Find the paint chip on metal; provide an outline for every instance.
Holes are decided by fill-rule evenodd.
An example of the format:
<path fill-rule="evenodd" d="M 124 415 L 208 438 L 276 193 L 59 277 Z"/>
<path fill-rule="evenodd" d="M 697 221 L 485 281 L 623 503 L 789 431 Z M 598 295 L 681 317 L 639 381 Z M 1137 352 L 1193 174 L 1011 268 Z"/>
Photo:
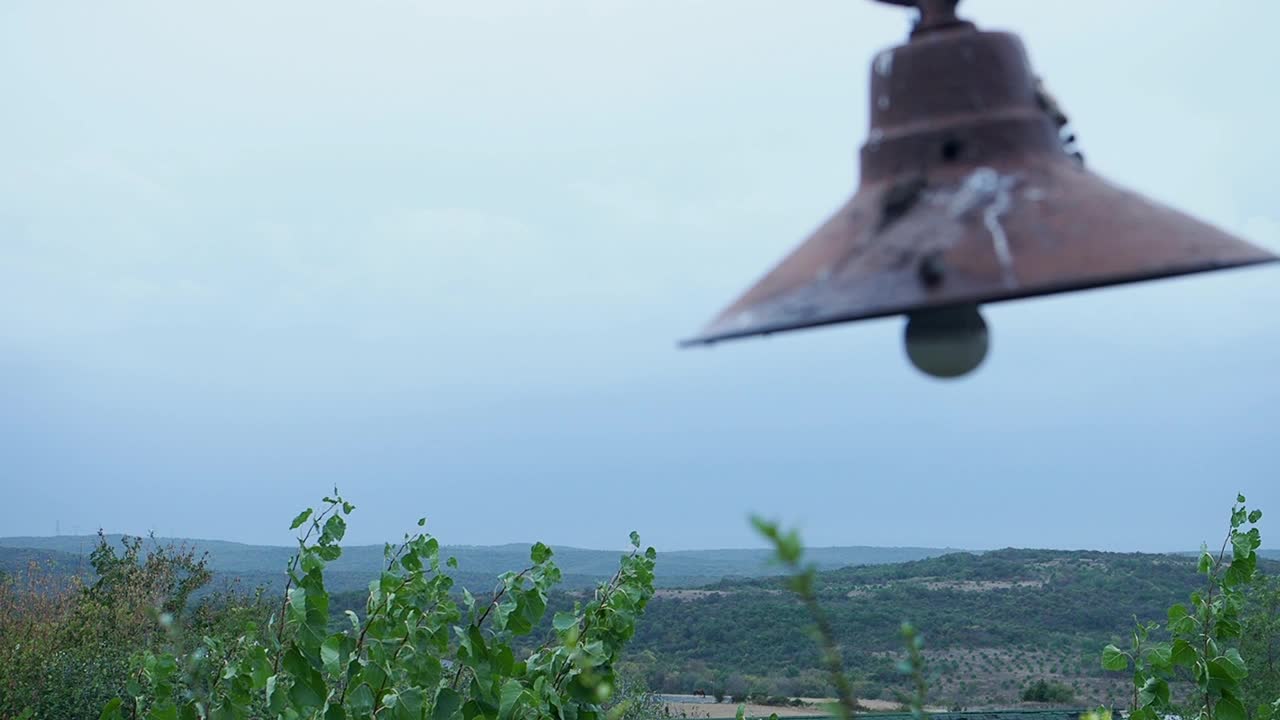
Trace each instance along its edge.
<path fill-rule="evenodd" d="M 890 77 L 892 70 L 894 56 L 892 50 L 885 50 L 877 55 L 874 64 L 875 72 L 882 77 Z"/>

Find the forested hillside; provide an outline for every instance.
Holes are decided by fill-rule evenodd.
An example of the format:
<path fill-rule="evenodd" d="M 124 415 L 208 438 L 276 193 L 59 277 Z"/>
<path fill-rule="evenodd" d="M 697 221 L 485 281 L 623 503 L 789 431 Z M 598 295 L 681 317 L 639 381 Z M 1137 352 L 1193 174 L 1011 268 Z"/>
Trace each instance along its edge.
<path fill-rule="evenodd" d="M 58 569 L 59 574 L 80 574 L 88 569 L 87 556 L 83 556 L 54 550 L 20 547 L 16 548 L 0 547 L 0 573 L 20 573 L 34 563 L 44 568 Z"/>
<path fill-rule="evenodd" d="M 1029 550 L 1002 550 L 981 554 L 960 553 L 894 565 L 849 568 L 819 574 L 819 589 L 847 663 L 859 676 L 861 696 L 890 698 L 901 676 L 893 667 L 900 650 L 899 624 L 908 619 L 924 633 L 935 699 L 945 703 L 1007 705 L 1018 701 L 1028 685 L 1040 679 L 1068 686 L 1079 705 L 1118 701 L 1123 678 L 1100 671 L 1099 648 L 1128 634 L 1136 618 L 1162 620 L 1170 604 L 1183 601 L 1199 582 L 1194 559 L 1177 555 Z M 812 638 L 796 629 L 808 626 L 807 616 L 779 578 L 723 581 L 698 591 L 660 591 L 646 612 L 631 653 L 632 660 L 653 686 L 673 692 L 702 688 L 796 696 L 823 695 L 829 693 Z M 1275 573 L 1276 563 L 1264 563 L 1266 572 Z"/>

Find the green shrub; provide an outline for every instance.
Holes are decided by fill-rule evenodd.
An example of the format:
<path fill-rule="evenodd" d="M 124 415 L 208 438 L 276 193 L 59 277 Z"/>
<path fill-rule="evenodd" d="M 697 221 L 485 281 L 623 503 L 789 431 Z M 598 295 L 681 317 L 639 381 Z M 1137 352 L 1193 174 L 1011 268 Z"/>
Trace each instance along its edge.
<path fill-rule="evenodd" d="M 125 692 L 134 653 L 159 648 L 163 637 L 158 619 L 161 615 L 182 616 L 193 594 L 211 578 L 205 560 L 189 549 L 169 545 L 144 548 L 142 538 L 124 537 L 119 554 L 102 533 L 90 559 L 95 574 L 90 581 L 58 571 L 57 567 L 32 565 L 23 573 L 10 575 L 0 582 L 0 718 L 18 717 L 27 712 L 33 720 L 97 717 L 105 702 Z M 210 628 L 226 610 L 201 605 L 198 613 Z M 227 600 L 226 606 L 243 607 L 243 602 Z"/>
<path fill-rule="evenodd" d="M 1280 578 L 1259 575 L 1247 591 L 1241 610 L 1241 626 L 1240 651 L 1249 671 L 1242 684 L 1242 696 L 1247 708 L 1260 708 L 1280 700 Z"/>
<path fill-rule="evenodd" d="M 1075 694 L 1072 688 L 1063 684 L 1040 679 L 1026 688 L 1022 691 L 1021 699 L 1026 702 L 1049 703 L 1067 704 L 1075 701 Z"/>
<path fill-rule="evenodd" d="M 1263 515 L 1259 509 L 1248 510 L 1245 497 L 1240 494 L 1231 512 L 1228 533 L 1216 554 L 1203 545 L 1197 569 L 1204 577 L 1203 589 L 1192 593 L 1189 604 L 1174 604 L 1167 612 L 1168 624 L 1163 630 L 1171 639 L 1156 643 L 1151 637 L 1162 628 L 1157 622 L 1136 625 L 1128 651 L 1111 644 L 1103 648 L 1102 668 L 1112 671 L 1133 671 L 1133 680 L 1129 716 L 1132 720 L 1157 720 L 1171 714 L 1203 720 L 1241 720 L 1270 718 L 1280 703 L 1280 697 L 1263 699 L 1257 707 L 1246 707 L 1246 678 L 1251 672 L 1240 651 L 1243 625 L 1241 621 L 1249 587 L 1256 581 L 1260 532 L 1256 525 Z M 1171 682 L 1189 678 L 1194 689 L 1184 708 L 1172 694 Z"/>
<path fill-rule="evenodd" d="M 463 588 L 458 599 L 447 569 L 458 566 L 452 558 L 441 562 L 438 540 L 421 531 L 405 535 L 402 544 L 386 546 L 384 569 L 370 587 L 363 617 L 349 610 L 340 629 L 330 627 L 330 598 L 325 586 L 325 566 L 341 556 L 347 518 L 355 508 L 335 493 L 318 511 L 308 507 L 293 520 L 292 529 L 305 528 L 289 568 L 285 594 L 264 629 L 249 620 L 238 634 L 203 638 L 193 650 L 184 649 L 184 629 L 180 623 L 169 624 L 170 648 L 140 653 L 127 691 L 104 707 L 102 720 L 189 718 L 394 718 L 400 720 L 472 720 L 480 717 L 504 720 L 551 717 L 569 720 L 620 719 L 652 698 L 645 691 L 615 698 L 615 664 L 653 592 L 654 549 L 640 550 L 639 536 L 631 534 L 632 553 L 621 557 L 619 571 L 586 602 L 576 602 L 570 611 L 554 613 L 546 641 L 528 653 L 516 651 L 516 640 L 535 632 L 547 611 L 548 593 L 561 579 L 550 548 L 538 542 L 530 548 L 530 566 L 502 574 L 492 595 L 478 599 Z"/>

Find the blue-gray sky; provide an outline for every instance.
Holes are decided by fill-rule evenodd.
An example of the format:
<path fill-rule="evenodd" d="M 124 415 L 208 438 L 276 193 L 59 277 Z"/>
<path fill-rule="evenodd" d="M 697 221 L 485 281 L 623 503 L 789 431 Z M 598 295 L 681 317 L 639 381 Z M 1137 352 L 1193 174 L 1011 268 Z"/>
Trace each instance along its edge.
<path fill-rule="evenodd" d="M 1218 537 L 1237 488 L 1280 518 L 1277 429 L 1280 424 L 1280 268 L 1259 268 L 997 306 L 986 311 L 994 334 L 989 361 L 973 378 L 943 385 L 906 365 L 896 318 L 681 352 L 673 347 L 764 271 L 851 193 L 867 121 L 866 81 L 871 54 L 904 38 L 907 13 L 861 0 L 803 2 L 569 0 L 458 2 L 220 2 L 7 0 L 0 11 L 0 536 L 107 529 L 285 544 L 291 512 L 336 484 L 359 505 L 350 538 L 367 543 L 394 537 L 422 513 L 446 543 L 530 541 L 617 548 L 632 527 L 662 549 L 757 545 L 744 519 L 755 510 L 799 525 L 812 544 L 1088 547 L 1163 551 Z M 1280 249 L 1275 173 L 1279 4 L 1266 0 L 1220 2 L 968 0 L 961 8 L 985 27 L 1015 30 L 1072 118 L 1094 170 L 1271 248 Z"/>

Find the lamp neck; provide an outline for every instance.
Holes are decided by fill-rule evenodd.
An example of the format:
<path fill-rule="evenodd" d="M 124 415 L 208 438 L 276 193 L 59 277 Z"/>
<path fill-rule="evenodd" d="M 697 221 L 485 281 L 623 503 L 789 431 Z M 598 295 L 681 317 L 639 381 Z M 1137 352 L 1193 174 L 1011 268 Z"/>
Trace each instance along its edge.
<path fill-rule="evenodd" d="M 904 7 L 913 7 L 918 10 L 919 16 L 913 26 L 910 37 L 915 38 L 937 32 L 959 29 L 976 29 L 972 23 L 959 18 L 956 13 L 959 0 L 877 0 L 881 2 Z"/>

